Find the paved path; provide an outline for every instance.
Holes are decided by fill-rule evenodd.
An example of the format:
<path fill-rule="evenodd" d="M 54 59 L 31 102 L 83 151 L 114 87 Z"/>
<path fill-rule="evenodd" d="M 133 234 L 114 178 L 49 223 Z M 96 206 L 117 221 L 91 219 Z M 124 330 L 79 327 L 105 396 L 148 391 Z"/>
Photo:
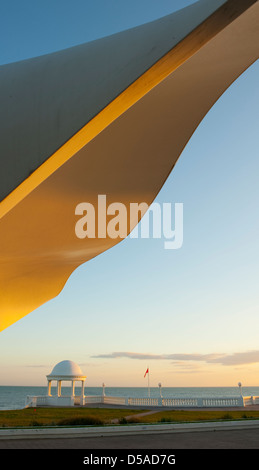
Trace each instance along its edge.
<path fill-rule="evenodd" d="M 151 410 L 153 411 L 148 411 L 136 414 L 133 414 L 125 417 L 126 420 L 131 420 L 137 418 L 135 419 L 148 415 L 158 413 L 158 411 L 156 410 Z M 110 421 L 112 422 L 111 423 L 115 424 L 119 423 L 120 420 L 118 419 L 114 419 Z M 160 409 L 159 411 L 161 411 Z"/>

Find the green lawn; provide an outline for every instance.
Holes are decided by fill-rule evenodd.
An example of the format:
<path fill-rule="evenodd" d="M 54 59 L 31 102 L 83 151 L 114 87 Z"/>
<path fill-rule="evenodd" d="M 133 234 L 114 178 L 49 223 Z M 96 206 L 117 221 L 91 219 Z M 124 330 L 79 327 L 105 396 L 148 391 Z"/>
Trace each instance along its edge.
<path fill-rule="evenodd" d="M 144 423 L 187 422 L 213 421 L 220 420 L 243 419 L 259 419 L 259 411 L 229 410 L 220 411 L 216 410 L 180 410 L 168 411 L 164 410 L 147 415 L 139 416 L 134 416 L 148 411 L 146 410 L 118 409 L 93 408 L 89 409 L 85 408 L 29 408 L 20 410 L 4 410 L 0 411 L 0 427 L 58 426 L 62 425 L 66 426 L 81 425 L 98 425 L 113 424 L 113 420 L 118 420 L 119 424 L 136 423 Z"/>
<path fill-rule="evenodd" d="M 138 418 L 139 422 L 151 423 L 176 422 L 188 422 L 207 421 L 241 419 L 259 419 L 259 411 L 253 411 L 235 410 L 227 409 L 223 411 L 215 410 L 185 410 L 161 411 L 154 414 L 149 415 Z"/>
<path fill-rule="evenodd" d="M 45 426 L 49 426 L 65 424 L 69 424 L 68 420 L 70 420 L 73 425 L 76 419 L 80 424 L 107 424 L 111 423 L 113 419 L 121 419 L 132 414 L 136 414 L 135 410 L 102 409 L 70 408 L 25 408 L 27 409 L 13 410 L 0 410 L 0 427 L 26 427 L 43 425 Z"/>

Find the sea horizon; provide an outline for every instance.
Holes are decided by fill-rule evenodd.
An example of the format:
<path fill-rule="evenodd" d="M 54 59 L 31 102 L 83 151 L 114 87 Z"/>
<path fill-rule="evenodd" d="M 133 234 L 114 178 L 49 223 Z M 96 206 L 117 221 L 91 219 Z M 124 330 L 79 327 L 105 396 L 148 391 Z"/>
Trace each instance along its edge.
<path fill-rule="evenodd" d="M 240 390 L 238 386 L 233 386 L 223 387 L 219 386 L 213 387 L 199 387 L 162 387 L 161 392 L 163 397 L 174 398 L 219 398 L 236 397 L 240 396 Z M 10 385 L 0 385 L 0 410 L 6 410 L 23 409 L 25 406 L 26 396 L 36 396 L 47 395 L 47 386 Z M 106 396 L 126 397 L 148 397 L 148 387 L 107 387 L 105 389 Z M 242 396 L 259 396 L 259 386 L 246 386 L 242 387 Z M 87 387 L 85 389 L 85 395 L 102 395 L 103 391 L 102 387 Z M 160 391 L 158 387 L 150 386 L 150 396 L 155 398 L 160 396 Z M 71 386 L 64 386 L 62 388 L 62 395 L 71 395 Z M 81 391 L 81 387 L 75 387 L 75 395 L 80 395 Z M 52 395 L 56 394 L 56 385 L 52 386 Z"/>

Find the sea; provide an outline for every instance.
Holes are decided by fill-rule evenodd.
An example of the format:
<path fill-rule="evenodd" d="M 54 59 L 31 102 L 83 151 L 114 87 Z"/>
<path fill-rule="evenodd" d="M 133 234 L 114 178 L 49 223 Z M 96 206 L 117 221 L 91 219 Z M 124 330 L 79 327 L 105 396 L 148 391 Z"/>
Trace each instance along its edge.
<path fill-rule="evenodd" d="M 218 398 L 236 397 L 240 396 L 240 390 L 238 386 L 234 387 L 162 387 L 161 391 L 163 397 L 178 398 L 194 398 L 198 397 L 203 398 Z M 21 409 L 25 407 L 26 396 L 39 396 L 47 394 L 47 386 L 0 386 L 0 410 L 10 410 Z M 121 397 L 148 397 L 148 389 L 143 387 L 106 387 L 105 392 L 106 396 Z M 242 387 L 242 396 L 259 396 L 259 387 L 249 386 L 251 387 Z M 85 395 L 102 395 L 103 391 L 102 387 L 85 387 Z M 160 396 L 160 391 L 158 387 L 150 387 L 150 396 L 155 398 Z M 64 386 L 62 389 L 62 395 L 71 395 L 71 387 Z M 81 387 L 75 387 L 75 395 L 80 395 L 81 391 Z M 54 384 L 51 390 L 53 396 L 56 392 Z"/>

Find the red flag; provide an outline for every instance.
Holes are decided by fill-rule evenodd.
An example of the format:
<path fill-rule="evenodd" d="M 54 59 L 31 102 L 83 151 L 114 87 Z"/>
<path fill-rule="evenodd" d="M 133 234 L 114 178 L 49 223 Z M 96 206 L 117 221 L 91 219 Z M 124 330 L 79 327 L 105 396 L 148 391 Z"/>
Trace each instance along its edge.
<path fill-rule="evenodd" d="M 144 375 L 144 379 L 145 378 L 147 373 L 149 372 L 149 371 L 148 367 Z"/>

